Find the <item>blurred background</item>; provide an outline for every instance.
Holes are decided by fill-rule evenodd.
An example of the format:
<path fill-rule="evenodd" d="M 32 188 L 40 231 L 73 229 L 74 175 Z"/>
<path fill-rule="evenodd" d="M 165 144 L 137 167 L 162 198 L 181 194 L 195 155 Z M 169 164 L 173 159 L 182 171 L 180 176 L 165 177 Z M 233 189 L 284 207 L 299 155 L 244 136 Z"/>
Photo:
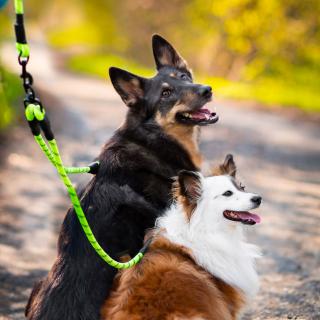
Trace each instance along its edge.
<path fill-rule="evenodd" d="M 217 162 L 223 159 L 227 151 L 233 153 L 238 164 L 240 176 L 252 190 L 260 192 L 266 200 L 262 210 L 263 223 L 251 233 L 250 237 L 261 246 L 264 255 L 259 266 L 262 280 L 262 288 L 245 319 L 319 319 L 320 263 L 320 72 L 320 0 L 175 0 L 167 1 L 145 0 L 57 0 L 51 1 L 29 0 L 25 2 L 27 36 L 31 49 L 31 58 L 28 66 L 35 78 L 35 84 L 50 115 L 67 164 L 85 165 L 97 155 L 102 145 L 122 121 L 126 110 L 108 82 L 108 67 L 117 66 L 144 76 L 151 76 L 155 74 L 151 45 L 151 34 L 158 33 L 170 41 L 186 59 L 193 70 L 196 81 L 211 84 L 216 98 L 213 103 L 220 117 L 219 124 L 204 129 L 201 148 L 207 159 Z M 14 13 L 12 2 L 3 5 L 0 16 L 0 225 L 0 319 L 21 319 L 25 303 L 34 281 L 45 275 L 54 261 L 57 233 L 68 205 L 68 199 L 54 172 L 35 145 L 24 123 L 21 100 L 23 99 L 14 44 L 13 25 Z M 75 183 L 82 184 L 87 181 L 87 177 L 75 177 Z"/>
<path fill-rule="evenodd" d="M 168 37 L 183 53 L 198 76 L 213 84 L 217 93 L 221 96 L 252 100 L 271 105 L 293 106 L 309 112 L 320 112 L 319 86 L 320 72 L 320 41 L 319 20 L 320 2 L 316 0 L 232 0 L 228 1 L 196 0 L 178 0 L 166 1 L 144 0 L 129 1 L 95 0 L 90 1 L 78 0 L 57 0 L 53 1 L 27 0 L 28 33 L 33 27 L 41 30 L 51 46 L 65 54 L 65 66 L 71 70 L 99 76 L 106 78 L 106 67 L 115 64 L 126 66 L 132 70 L 147 75 L 153 75 L 153 62 L 150 53 L 150 35 L 155 32 L 160 32 L 164 37 Z M 12 37 L 10 9 L 1 13 L 0 36 L 4 39 Z"/>

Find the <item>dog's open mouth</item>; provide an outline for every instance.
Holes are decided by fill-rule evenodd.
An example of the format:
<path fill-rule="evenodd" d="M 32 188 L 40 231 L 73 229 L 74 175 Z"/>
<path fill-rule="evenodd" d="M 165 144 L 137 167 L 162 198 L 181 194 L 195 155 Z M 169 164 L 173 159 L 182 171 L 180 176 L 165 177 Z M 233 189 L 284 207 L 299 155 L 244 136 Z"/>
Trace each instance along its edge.
<path fill-rule="evenodd" d="M 255 214 L 249 213 L 251 212 L 241 211 L 237 211 L 225 210 L 223 213 L 224 217 L 229 220 L 236 221 L 238 221 L 244 224 L 251 225 L 253 225 L 257 223 L 260 223 L 261 220 L 259 216 Z"/>
<path fill-rule="evenodd" d="M 211 112 L 209 109 L 205 108 L 201 108 L 195 111 L 191 111 L 179 113 L 176 116 L 179 121 L 183 123 L 197 125 L 205 125 L 212 124 L 218 121 L 218 116 L 215 112 Z"/>

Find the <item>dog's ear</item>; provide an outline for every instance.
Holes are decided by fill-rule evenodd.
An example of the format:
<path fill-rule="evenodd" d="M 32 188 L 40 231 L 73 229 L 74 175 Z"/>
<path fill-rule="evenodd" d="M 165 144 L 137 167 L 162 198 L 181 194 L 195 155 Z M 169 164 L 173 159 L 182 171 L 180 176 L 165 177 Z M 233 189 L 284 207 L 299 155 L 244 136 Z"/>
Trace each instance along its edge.
<path fill-rule="evenodd" d="M 132 107 L 142 100 L 144 96 L 144 90 L 146 81 L 147 80 L 143 78 L 121 69 L 113 67 L 109 68 L 109 75 L 112 83 L 115 89 L 128 107 Z"/>
<path fill-rule="evenodd" d="M 153 35 L 152 40 L 152 44 L 154 57 L 156 64 L 157 70 L 165 66 L 169 66 L 184 70 L 190 74 L 191 77 L 191 71 L 190 71 L 186 62 L 180 55 L 172 46 L 172 45 L 159 35 Z"/>
<path fill-rule="evenodd" d="M 200 173 L 198 173 L 191 171 L 183 170 L 178 173 L 178 179 L 177 179 L 179 186 L 179 192 L 181 196 L 185 197 L 190 204 L 196 204 L 199 199 L 200 199 L 202 192 L 202 188 L 201 177 Z"/>
<path fill-rule="evenodd" d="M 232 154 L 227 154 L 224 161 L 225 162 L 212 170 L 212 175 L 216 176 L 217 175 L 229 175 L 233 177 L 237 176 L 236 175 L 236 166 Z"/>

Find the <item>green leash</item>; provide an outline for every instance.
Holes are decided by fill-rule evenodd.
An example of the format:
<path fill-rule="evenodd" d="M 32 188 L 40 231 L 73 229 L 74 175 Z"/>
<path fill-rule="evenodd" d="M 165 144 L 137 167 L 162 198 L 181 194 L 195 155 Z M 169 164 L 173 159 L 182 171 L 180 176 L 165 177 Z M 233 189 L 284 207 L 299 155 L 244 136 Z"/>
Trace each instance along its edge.
<path fill-rule="evenodd" d="M 30 51 L 25 34 L 23 16 L 24 12 L 23 5 L 23 0 L 14 0 L 16 16 L 15 32 L 16 34 L 16 46 L 19 56 L 18 61 L 22 68 L 22 72 L 21 76 L 26 94 L 26 98 L 24 99 L 25 115 L 35 140 L 38 144 L 43 152 L 51 163 L 56 169 L 59 176 L 66 188 L 75 211 L 82 228 L 88 240 L 98 255 L 109 265 L 118 269 L 127 269 L 138 263 L 142 258 L 147 249 L 150 241 L 147 242 L 144 247 L 140 250 L 136 256 L 129 261 L 124 263 L 116 261 L 106 253 L 104 249 L 100 246 L 93 233 L 89 225 L 86 217 L 82 209 L 81 204 L 74 187 L 67 174 L 89 173 L 96 174 L 99 167 L 99 163 L 95 162 L 86 167 L 64 167 L 57 144 L 50 126 L 50 122 L 40 101 L 36 96 L 32 87 L 33 81 L 31 74 L 27 72 L 26 67 L 29 60 Z M 48 145 L 41 134 L 42 130 L 48 143 Z"/>

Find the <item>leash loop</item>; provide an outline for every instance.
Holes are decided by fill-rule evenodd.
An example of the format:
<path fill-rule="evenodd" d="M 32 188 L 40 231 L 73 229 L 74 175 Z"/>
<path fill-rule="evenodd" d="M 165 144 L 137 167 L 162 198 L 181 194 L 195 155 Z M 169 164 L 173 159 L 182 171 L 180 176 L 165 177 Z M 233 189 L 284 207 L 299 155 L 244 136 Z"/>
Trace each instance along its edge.
<path fill-rule="evenodd" d="M 19 53 L 18 57 L 18 61 L 20 65 L 23 65 L 24 63 L 26 66 L 29 60 L 30 56 L 25 57 L 21 54 Z"/>
<path fill-rule="evenodd" d="M 129 268 L 136 264 L 141 260 L 149 245 L 149 240 L 142 248 L 130 261 L 123 263 L 117 261 L 110 257 L 100 245 L 94 235 L 91 229 L 83 210 L 75 189 L 71 181 L 68 176 L 68 174 L 86 173 L 97 174 L 99 169 L 99 162 L 95 161 L 86 167 L 65 167 L 62 161 L 57 143 L 52 132 L 49 119 L 45 111 L 39 98 L 37 98 L 34 89 L 32 88 L 33 82 L 33 77 L 27 70 L 27 66 L 30 56 L 30 50 L 26 39 L 26 35 L 24 27 L 24 17 L 23 0 L 15 0 L 16 22 L 14 26 L 16 37 L 16 46 L 18 53 L 18 62 L 22 69 L 20 77 L 23 79 L 23 85 L 26 96 L 24 100 L 25 116 L 35 140 L 43 152 L 51 163 L 56 169 L 59 176 L 66 188 L 80 224 L 88 240 L 98 255 L 110 266 L 119 269 L 124 269 Z M 48 143 L 48 145 L 41 135 L 42 130 Z"/>

